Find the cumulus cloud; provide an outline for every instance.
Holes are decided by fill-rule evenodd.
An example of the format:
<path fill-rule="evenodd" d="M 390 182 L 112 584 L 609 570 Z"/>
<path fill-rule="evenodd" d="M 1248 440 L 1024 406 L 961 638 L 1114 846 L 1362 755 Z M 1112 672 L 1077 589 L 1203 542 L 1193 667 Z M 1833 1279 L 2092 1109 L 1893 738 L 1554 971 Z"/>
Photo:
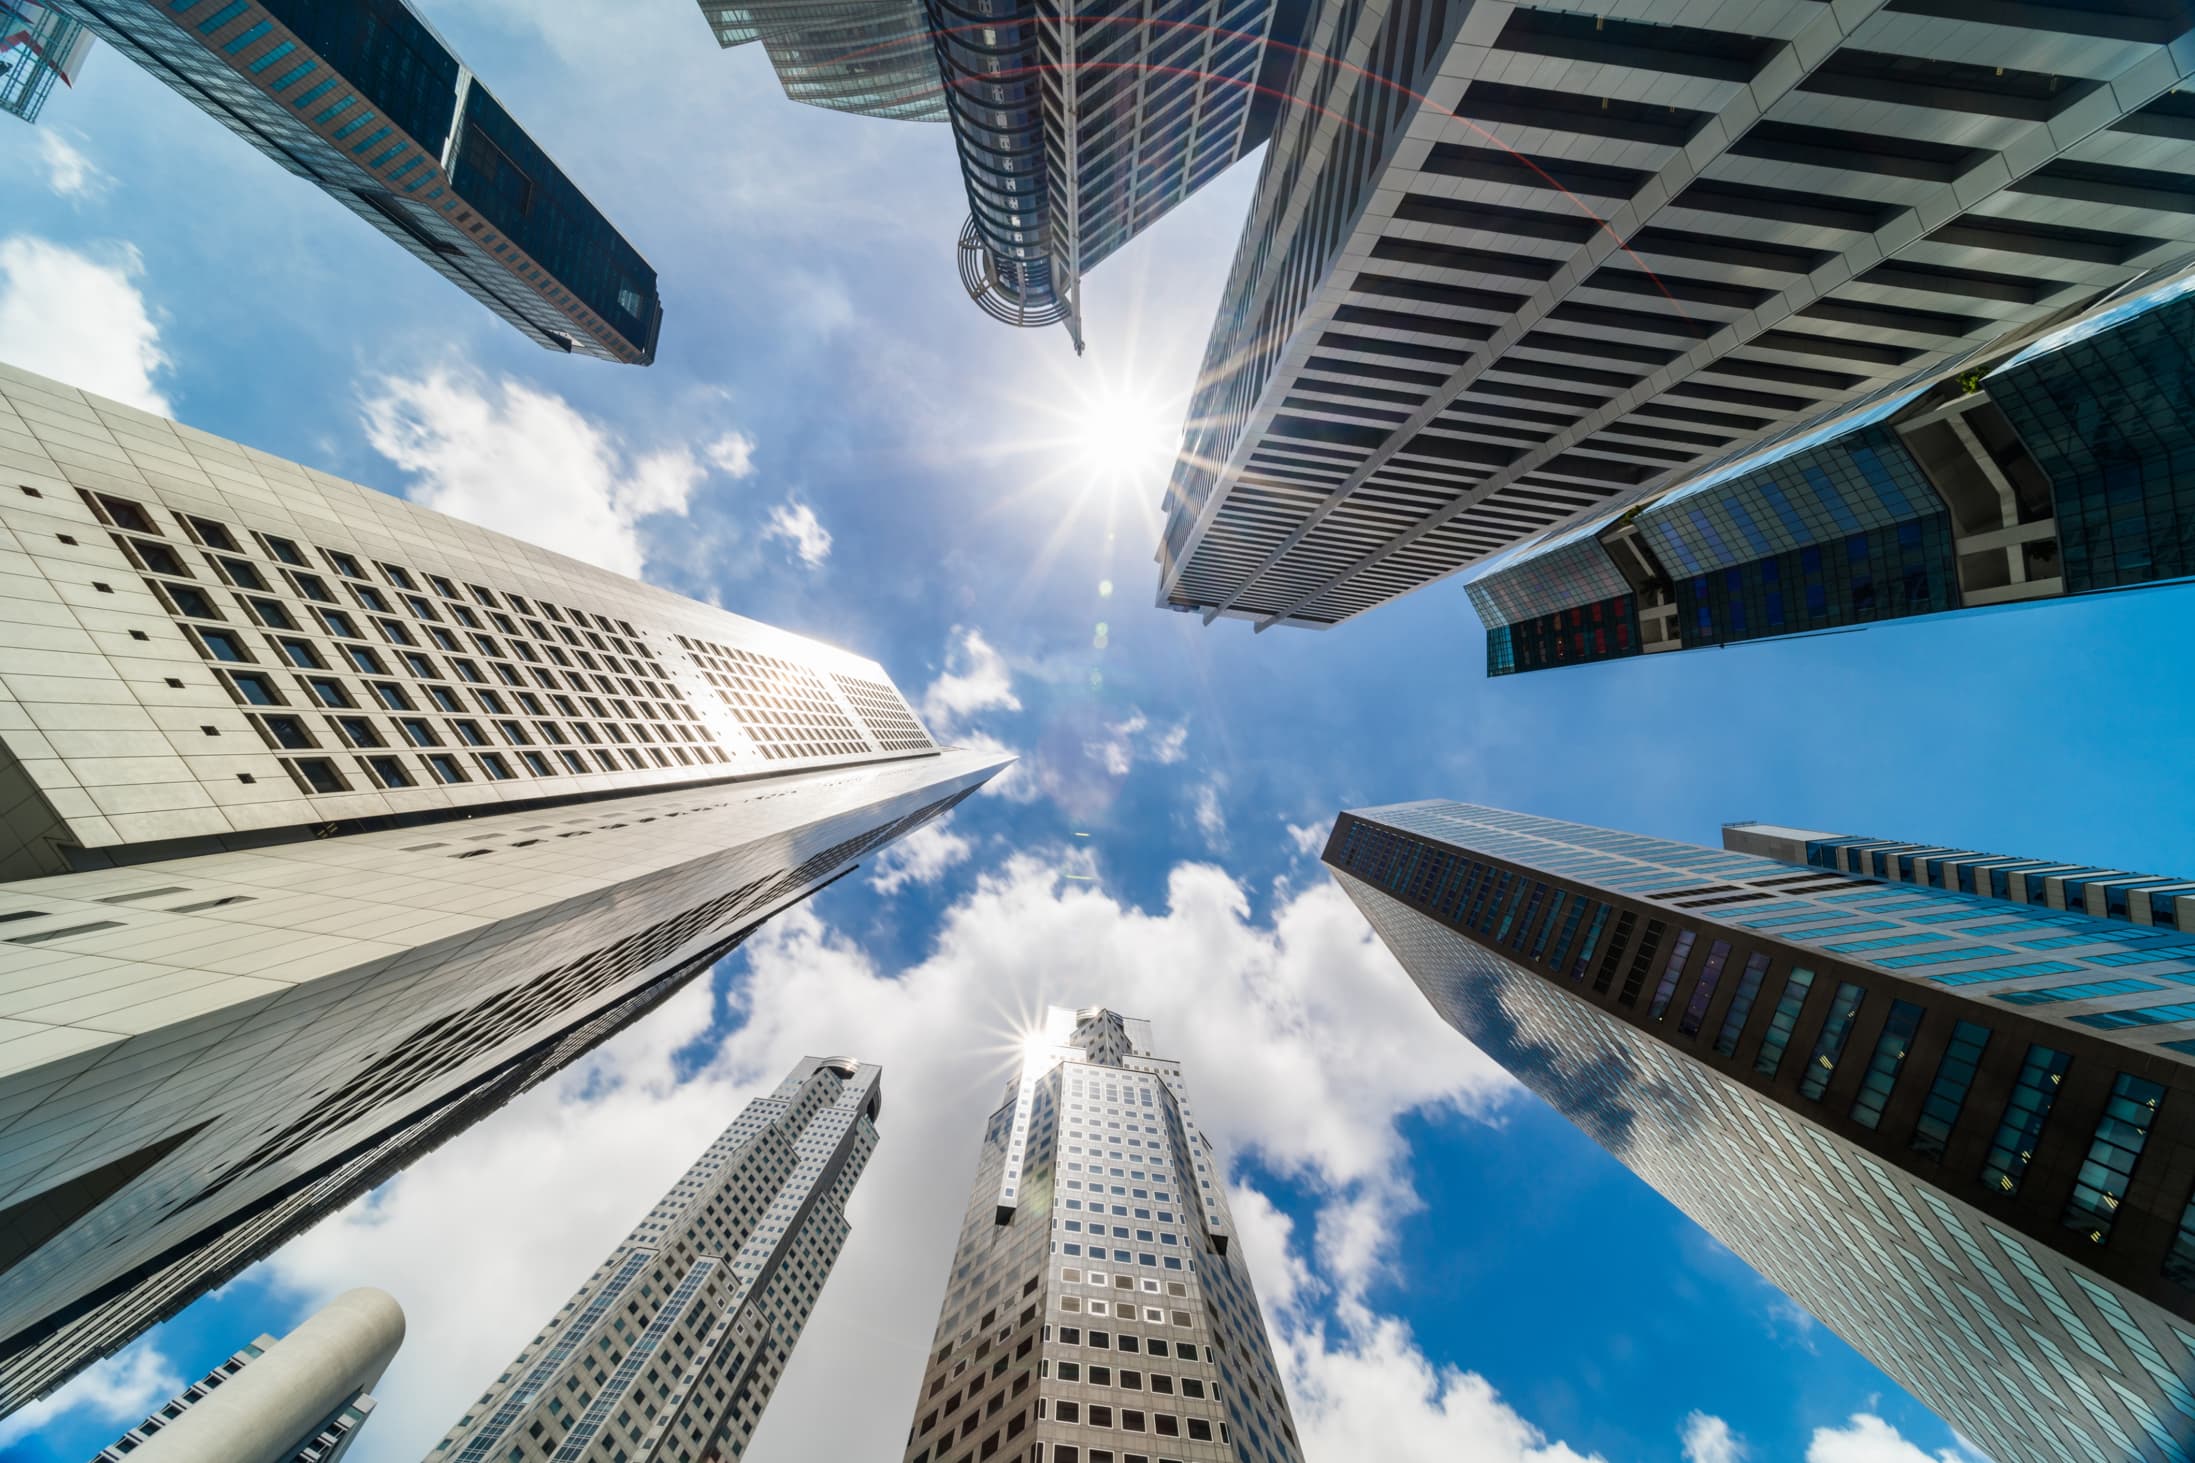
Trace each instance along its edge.
<path fill-rule="evenodd" d="M 827 560 L 832 546 L 832 535 L 823 527 L 810 505 L 789 500 L 773 508 L 763 531 L 763 537 L 783 539 L 804 563 L 811 567 L 819 566 Z"/>
<path fill-rule="evenodd" d="M 1932 1455 L 1903 1437 L 1895 1427 L 1873 1413 L 1855 1413 L 1843 1428 L 1818 1428 L 1811 1437 L 1806 1455 L 1806 1463 L 1973 1463 L 1973 1455 L 1964 1455 L 1950 1448 Z"/>
<path fill-rule="evenodd" d="M 1324 848 L 1331 831 L 1331 825 L 1315 823 L 1300 825 L 1292 823 L 1284 823 L 1286 834 L 1297 856 L 1315 859 Z"/>
<path fill-rule="evenodd" d="M 1121 721 L 1103 723 L 1101 735 L 1086 741 L 1085 754 L 1098 763 L 1109 776 L 1120 777 L 1128 775 L 1140 759 L 1160 765 L 1176 765 L 1185 759 L 1188 730 L 1187 720 L 1157 730 L 1141 709 L 1134 709 Z"/>
<path fill-rule="evenodd" d="M 885 894 L 894 894 L 910 884 L 933 885 L 952 868 L 968 860 L 974 850 L 969 840 L 953 832 L 942 822 L 933 821 L 922 826 L 887 847 L 877 861 L 877 872 L 869 881 L 871 887 Z"/>
<path fill-rule="evenodd" d="M 1749 1449 L 1723 1418 L 1695 1410 L 1687 1415 L 1680 1428 L 1685 1463 L 1744 1463 Z"/>
<path fill-rule="evenodd" d="M 69 198 L 89 198 L 102 192 L 110 181 L 107 175 L 55 127 L 48 126 L 37 129 L 40 160 L 46 170 L 48 186 L 58 195 Z"/>
<path fill-rule="evenodd" d="M 1019 711 L 1023 705 L 1013 691 L 1012 676 L 1004 658 L 976 628 L 955 626 L 949 641 L 945 669 L 924 694 L 922 708 L 926 717 L 941 730 L 959 729 L 972 717 L 986 711 Z"/>
<path fill-rule="evenodd" d="M 19 367 L 148 411 L 172 416 L 171 406 L 153 379 L 171 365 L 160 344 L 159 331 L 137 283 L 143 272 L 142 258 L 132 246 L 115 246 L 98 258 L 28 235 L 0 238 L 0 357 Z"/>
<path fill-rule="evenodd" d="M 646 557 L 638 526 L 647 517 L 684 515 L 709 471 L 686 447 L 668 447 L 630 456 L 613 432 L 581 413 L 562 397 L 505 377 L 491 380 L 461 369 L 439 365 L 417 379 L 383 375 L 373 382 L 362 404 L 364 427 L 373 448 L 412 476 L 409 497 L 424 505 L 627 575 L 639 576 Z"/>
<path fill-rule="evenodd" d="M 748 477 L 754 472 L 753 456 L 757 445 L 754 439 L 746 433 L 731 430 L 707 445 L 706 453 L 712 465 L 726 476 L 736 479 Z"/>
<path fill-rule="evenodd" d="M 181 1390 L 185 1381 L 149 1338 L 89 1367 L 59 1389 L 0 1420 L 0 1449 L 36 1435 L 65 1418 L 74 1423 L 111 1425 L 116 1435 L 139 1422 Z"/>
<path fill-rule="evenodd" d="M 697 984 L 560 1082 L 545 1086 L 276 1256 L 271 1268 L 306 1303 L 364 1280 L 392 1289 L 413 1320 L 358 1463 L 417 1458 L 726 1123 L 804 1053 L 846 1052 L 884 1065 L 882 1142 L 851 1202 L 853 1233 L 755 1442 L 755 1457 L 883 1457 L 902 1444 L 985 1119 L 1004 1095 L 1021 1033 L 1047 1004 L 1105 1003 L 1152 1020 L 1167 1053 L 1182 1058 L 1198 1111 L 1216 1141 L 1343 1203 L 1369 1189 L 1406 1187 L 1400 1118 L 1411 1111 L 1492 1113 L 1514 1088 L 1445 1024 L 1425 1019 L 1422 998 L 1337 889 L 1320 885 L 1252 924 L 1244 890 L 1216 867 L 1177 866 L 1162 909 L 1142 910 L 1062 871 L 1089 865 L 1025 854 L 986 871 L 944 917 L 928 956 L 904 971 L 889 970 L 806 906 L 777 919 L 747 945 L 748 973 L 728 984 L 714 1037 L 710 991 Z M 1325 1437 L 1466 1439 L 1465 1420 L 1501 1417 L 1484 1383 L 1413 1358 L 1405 1334 L 1370 1322 L 1331 1345 L 1312 1329 L 1297 1363 Z M 1305 1264 L 1263 1242 L 1247 1250 L 1262 1293 L 1285 1300 L 1307 1284 Z M 1236 1212 L 1245 1230 L 1277 1228 L 1271 1206 L 1245 1199 Z M 1415 1435 L 1374 1414 L 1404 1402 L 1429 1418 Z M 1532 1444 L 1514 1456 L 1549 1463 L 1569 1456 Z M 1399 1384 L 1373 1375 L 1392 1363 L 1416 1368 Z M 856 1391 L 876 1404 L 845 1407 Z"/>

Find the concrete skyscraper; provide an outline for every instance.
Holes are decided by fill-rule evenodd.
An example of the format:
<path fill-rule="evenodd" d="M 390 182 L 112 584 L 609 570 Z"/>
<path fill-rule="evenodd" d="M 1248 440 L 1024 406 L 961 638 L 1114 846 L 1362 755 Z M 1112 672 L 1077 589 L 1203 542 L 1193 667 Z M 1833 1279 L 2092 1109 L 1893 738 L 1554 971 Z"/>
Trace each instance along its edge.
<path fill-rule="evenodd" d="M 306 179 L 544 347 L 633 365 L 653 362 L 661 320 L 654 270 L 404 0 L 62 0 L 66 12 L 282 167 Z"/>
<path fill-rule="evenodd" d="M 2143 899 L 2143 921 L 2082 912 L 2179 881 L 1754 824 L 1732 827 L 1718 850 L 1457 803 L 1429 801 L 1343 813 L 1325 849 L 1326 863 L 1443 1018 L 2001 1463 L 2186 1459 L 2195 1436 L 2195 1062 L 2195 938 L 2155 915 L 2182 906 Z"/>
<path fill-rule="evenodd" d="M 2195 15 L 2182 5 L 2029 5 L 1930 0 L 1758 0 L 1724 6 L 1629 0 L 1588 5 L 1428 2 L 1321 10 L 1271 148 L 1211 337 L 1166 505 L 1157 601 L 1177 609 L 1271 625 L 1330 626 L 1544 533 L 1601 522 L 1728 456 L 1922 384 L 1955 380 L 2112 290 L 2195 257 L 2195 111 L 2188 89 Z M 2001 561 L 2015 531 L 1972 547 Z"/>
<path fill-rule="evenodd" d="M 1130 1459 L 1171 1463 L 1299 1463 L 1302 1453 L 1244 1259 L 1231 1245 L 1223 1161 L 1197 1125 L 1178 1062 L 1154 1055 L 1149 1023 L 1096 1007 L 1051 1010 L 989 1121 L 905 1455 L 906 1463 L 1102 1463 Z"/>
<path fill-rule="evenodd" d="M 300 1463 L 335 1463 L 346 1454 L 376 1405 L 369 1393 L 401 1345 L 405 1329 L 403 1313 L 392 1297 L 376 1289 L 357 1289 L 338 1296 L 280 1341 L 262 1335 L 101 1452 L 91 1463 Z"/>
<path fill-rule="evenodd" d="M 939 748 L 876 664 L 56 383 L 0 371 L 0 1025 L 0 1411 L 40 1394 L 642 1015 L 780 910 L 818 890 L 883 844 L 949 809 L 997 770 L 1001 757 Z"/>
<path fill-rule="evenodd" d="M 803 1058 L 771 1096 L 753 1101 L 520 1353 L 429 1456 L 437 1463 L 649 1463 L 741 1457 L 850 1230 L 844 1208 L 878 1140 L 880 1070 L 849 1058 Z"/>

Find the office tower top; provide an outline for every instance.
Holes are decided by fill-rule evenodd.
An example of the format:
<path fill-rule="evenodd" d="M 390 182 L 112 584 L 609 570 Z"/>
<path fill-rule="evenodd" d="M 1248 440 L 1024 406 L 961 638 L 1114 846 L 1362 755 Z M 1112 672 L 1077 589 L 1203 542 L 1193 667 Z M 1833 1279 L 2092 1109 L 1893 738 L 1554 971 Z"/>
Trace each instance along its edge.
<path fill-rule="evenodd" d="M 0 537 L 17 568 L 0 585 L 0 886 L 0 1321 L 0 1411 L 11 1410 L 634 1021 L 738 944 L 758 924 L 974 791 L 1005 759 L 937 746 L 876 664 L 58 384 L 0 367 Z"/>
<path fill-rule="evenodd" d="M 337 1296 L 280 1341 L 263 1334 L 103 1451 L 92 1463 L 335 1463 L 346 1454 L 376 1404 L 369 1393 L 399 1349 L 406 1328 L 403 1313 L 394 1299 L 378 1289 L 360 1288 Z"/>
<path fill-rule="evenodd" d="M 652 268 L 404 0 L 72 0 L 70 10 L 101 37 L 287 170 L 307 179 L 524 333 L 547 348 L 642 366 L 653 361 L 662 315 Z"/>
<path fill-rule="evenodd" d="M 1149 1023 L 1094 1007 L 1050 1010 L 1042 1027 L 1027 1036 L 1021 1066 L 989 1120 L 905 1454 L 906 1463 L 955 1463 L 989 1457 L 1087 1463 L 1125 1457 L 1294 1463 L 1302 1454 L 1244 1258 L 1230 1246 L 1224 1162 L 1197 1124 L 1178 1062 L 1153 1053 Z"/>
<path fill-rule="evenodd" d="M 1081 350 L 1081 281 L 1087 272 L 1266 138 L 1274 125 L 1283 83 L 1296 61 L 1308 0 L 1253 0 L 1245 6 L 1205 0 L 1157 15 L 1141 4 L 1095 3 L 1066 14 L 1029 0 L 925 0 L 971 208 L 958 248 L 963 285 L 982 310 L 1011 325 L 1065 324 Z"/>
<path fill-rule="evenodd" d="M 1717 850 L 1460 803 L 1426 801 L 1343 814 L 1324 859 L 1442 1016 L 1778 1286 L 2003 1463 L 2066 1457 L 2173 1459 L 2195 1416 L 2181 1379 L 2195 1323 L 2195 936 L 2079 912 L 2098 893 L 2076 870 L 1744 823 Z M 1996 896 L 1985 866 L 2045 875 L 2021 902 Z"/>
<path fill-rule="evenodd" d="M 849 1232 L 844 1209 L 878 1139 L 880 1069 L 848 1058 L 806 1058 L 766 1097 L 752 1102 L 475 1402 L 430 1456 L 451 1463 L 502 1463 L 508 1458 L 607 1463 L 625 1459 L 742 1457 Z"/>
<path fill-rule="evenodd" d="M 1291 108 L 1278 131 L 1220 309 L 1166 507 L 1159 603 L 1269 625 L 1330 626 L 1546 532 L 1626 506 L 1720 458 L 1908 384 L 1955 377 L 1994 348 L 2195 251 L 2189 216 L 2188 11 L 1782 0 L 1718 8 L 1631 2 L 1591 10 L 1502 3 L 1336 11 L 1351 33 L 1314 39 L 1291 94 L 1322 105 Z"/>
<path fill-rule="evenodd" d="M 760 40 L 788 97 L 805 104 L 862 115 L 913 121 L 943 122 L 948 118 L 935 51 L 921 0 L 836 0 L 820 5 L 808 0 L 751 0 L 737 6 L 699 0 L 700 7 L 720 45 L 728 49 Z"/>
<path fill-rule="evenodd" d="M 0 110 L 35 123 L 56 82 L 73 87 L 94 44 L 94 38 L 79 22 L 42 0 L 0 0 Z"/>

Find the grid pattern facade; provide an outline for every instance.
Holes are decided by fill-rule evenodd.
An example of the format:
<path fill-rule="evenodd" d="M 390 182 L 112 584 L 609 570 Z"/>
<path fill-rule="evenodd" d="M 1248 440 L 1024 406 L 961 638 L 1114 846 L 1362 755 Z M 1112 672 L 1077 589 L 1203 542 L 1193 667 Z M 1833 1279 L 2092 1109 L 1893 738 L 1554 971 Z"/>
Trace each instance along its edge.
<path fill-rule="evenodd" d="M 1672 588 L 1683 647 L 1693 648 L 1837 628 L 1954 609 L 1959 602 L 1953 531 L 1948 515 L 1940 513 L 1795 549 L 1763 559 L 1676 578 Z"/>
<path fill-rule="evenodd" d="M 1628 657 L 1643 652 L 1635 596 L 1625 594 L 1492 627 L 1487 630 L 1487 672 L 1489 676 Z"/>
<path fill-rule="evenodd" d="M 72 86 L 92 45 L 92 39 L 75 20 L 39 0 L 5 0 L 0 5 L 0 112 L 10 113 L 27 122 L 36 122 L 57 81 Z"/>
<path fill-rule="evenodd" d="M 921 0 L 853 0 L 849 3 L 816 3 L 812 0 L 766 0 L 736 5 L 700 0 L 700 7 L 720 46 L 728 48 L 760 40 L 789 99 L 828 109 L 899 120 L 941 122 L 948 116 Z"/>
<path fill-rule="evenodd" d="M 785 744 L 773 757 L 718 698 L 690 642 L 764 657 L 832 697 L 839 672 L 888 688 L 876 665 L 48 381 L 0 368 L 0 639 L 0 947 L 10 977 L 0 995 L 0 1409 L 18 1407 L 588 1048 L 702 970 L 755 925 L 957 802 L 996 770 L 998 758 L 941 749 L 881 751 L 842 709 L 846 737 Z"/>
<path fill-rule="evenodd" d="M 2066 584 L 2071 593 L 2135 585 L 2195 575 L 2195 437 L 2186 408 L 2195 380 L 2195 298 L 2180 298 L 2111 329 L 2019 363 L 1989 378 L 1988 388 L 2051 477 Z"/>
<path fill-rule="evenodd" d="M 1631 504 L 1683 474 L 1819 416 L 1946 373 L 2189 250 L 2185 12 L 1814 3 L 1810 0 L 1628 0 L 1590 10 L 1495 1 L 1441 10 L 1450 28 L 1419 67 L 1387 71 L 1346 33 L 1327 43 L 1358 72 L 1331 89 L 1308 64 L 1291 88 L 1314 147 L 1278 137 L 1228 285 L 1166 507 L 1159 603 L 1270 624 L 1330 625 L 1566 524 Z M 1398 139 L 1362 134 L 1355 101 L 1388 76 L 1409 87 Z M 1417 33 L 1424 11 L 1348 12 L 1372 36 Z"/>
<path fill-rule="evenodd" d="M 101 1450 L 91 1463 L 121 1463 L 164 1428 L 278 1343 L 272 1336 L 262 1335 L 186 1388 L 162 1408 L 127 1431 L 121 1438 Z M 375 1407 L 375 1399 L 362 1392 L 340 1407 L 314 1435 L 301 1441 L 295 1452 L 284 1458 L 281 1463 L 335 1463 L 350 1447 L 351 1440 Z"/>
<path fill-rule="evenodd" d="M 906 1463 L 967 1463 L 992 1458 L 1051 1463 L 1189 1463 L 1246 1458 L 1291 1463 L 1302 1456 L 1243 1259 L 1229 1249 L 1223 1165 L 1197 1126 L 1176 1062 L 1151 1055 L 1148 1024 L 1091 1008 L 1050 1012 L 1046 1032 L 1058 1044 L 1031 1053 L 987 1126 L 973 1189 L 905 1454 Z"/>
<path fill-rule="evenodd" d="M 504 1370 L 429 1455 L 437 1463 L 607 1463 L 636 1457 L 680 1462 L 742 1455 L 849 1231 L 844 1206 L 876 1145 L 880 1070 L 846 1058 L 804 1058 L 772 1094 L 751 1104 Z"/>
<path fill-rule="evenodd" d="M 2000 1459 L 2179 1459 L 2195 1434 L 2195 1400 L 2181 1379 L 2195 1334 L 2186 1239 L 2195 1175 L 2195 1113 L 2185 1057 L 2078 1019 L 2101 972 L 2037 956 L 2018 937 L 2031 933 L 2081 957 L 2106 942 L 2105 922 L 2067 914 L 2012 920 L 1999 902 L 1461 804 L 1418 803 L 1343 815 L 1326 860 L 1441 1014 L 1756 1268 Z M 1990 955 L 1958 945 L 1957 931 L 2012 942 Z M 2067 999 L 2033 1004 L 2038 989 Z"/>
<path fill-rule="evenodd" d="M 661 321 L 654 271 L 402 0 L 189 0 L 72 0 L 71 12 L 99 36 L 286 169 L 310 181 L 526 335 L 549 348 L 632 364 L 652 362 Z"/>

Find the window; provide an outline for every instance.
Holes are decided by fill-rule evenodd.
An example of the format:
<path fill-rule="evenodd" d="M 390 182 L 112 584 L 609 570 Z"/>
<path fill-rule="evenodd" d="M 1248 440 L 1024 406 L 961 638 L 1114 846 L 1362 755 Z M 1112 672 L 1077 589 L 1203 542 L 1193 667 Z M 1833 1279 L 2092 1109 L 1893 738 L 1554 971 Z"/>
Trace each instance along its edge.
<path fill-rule="evenodd" d="M 1712 944 L 1706 961 L 1680 1021 L 1680 1035 L 1696 1036 L 1704 1021 L 1706 1012 L 1729 958 L 1731 945 L 1726 941 L 1717 940 Z"/>
<path fill-rule="evenodd" d="M 138 540 L 126 540 L 142 565 L 153 572 L 174 577 L 188 577 L 188 573 L 179 557 L 169 548 L 163 544 Z"/>
<path fill-rule="evenodd" d="M 2153 1125 L 2166 1089 L 2157 1084 L 2122 1073 L 2118 1074 L 2061 1219 L 2066 1228 L 2084 1232 L 2092 1243 L 2105 1243 Z"/>
<path fill-rule="evenodd" d="M 190 618 L 203 619 L 220 619 L 210 599 L 198 590 L 186 586 L 164 583 L 161 588 L 165 590 L 176 607 L 178 613 Z"/>
<path fill-rule="evenodd" d="M 285 639 L 278 643 L 292 665 L 302 669 L 324 669 L 324 663 L 314 646 L 305 640 Z"/>
<path fill-rule="evenodd" d="M 269 553 L 281 562 L 294 566 L 303 566 L 307 562 L 297 544 L 289 539 L 270 535 L 262 535 L 262 540 Z"/>
<path fill-rule="evenodd" d="M 318 611 L 319 617 L 330 634 L 339 638 L 360 638 L 355 623 L 349 615 L 339 610 L 323 610 Z"/>
<path fill-rule="evenodd" d="M 398 722 L 408 740 L 415 746 L 424 747 L 439 746 L 439 740 L 429 723 L 423 719 L 415 718 L 407 718 Z"/>
<path fill-rule="evenodd" d="M 352 555 L 339 551 L 323 550 L 329 561 L 339 574 L 355 579 L 364 579 L 366 576 L 359 562 Z"/>
<path fill-rule="evenodd" d="M 406 627 L 400 622 L 388 619 L 376 619 L 376 625 L 390 642 L 402 646 L 409 646 L 417 643 Z"/>
<path fill-rule="evenodd" d="M 295 717 L 282 716 L 261 718 L 261 723 L 272 743 L 280 747 L 292 749 L 304 749 L 313 746 L 312 742 L 302 723 Z"/>
<path fill-rule="evenodd" d="M 1664 1016 L 1696 940 L 1696 931 L 1684 930 L 1679 934 L 1650 1003 L 1649 1017 L 1658 1021 Z"/>
<path fill-rule="evenodd" d="M 1820 1100 L 1834 1072 L 1865 994 L 1865 987 L 1853 982 L 1842 982 L 1835 993 L 1828 1016 L 1817 1040 L 1800 1085 L 1801 1095 L 1811 1100 Z"/>
<path fill-rule="evenodd" d="M 263 591 L 267 588 L 266 582 L 251 563 L 241 559 L 217 557 L 215 563 L 229 583 L 241 589 Z"/>
<path fill-rule="evenodd" d="M 467 779 L 456 759 L 445 753 L 429 755 L 426 760 L 440 781 L 447 784 L 463 783 Z"/>
<path fill-rule="evenodd" d="M 342 648 L 355 669 L 368 675 L 382 675 L 388 673 L 375 651 L 363 645 L 346 645 Z"/>
<path fill-rule="evenodd" d="M 205 650 L 212 658 L 227 662 L 244 662 L 247 657 L 238 641 L 227 632 L 201 629 L 198 633 Z"/>
<path fill-rule="evenodd" d="M 491 778 L 497 780 L 509 780 L 515 775 L 505 760 L 498 753 L 482 753 L 479 759 Z"/>
<path fill-rule="evenodd" d="M 324 580 L 310 573 L 296 573 L 290 576 L 300 593 L 309 599 L 330 603 L 336 602 L 334 594 Z"/>
<path fill-rule="evenodd" d="M 2002 1116 L 1981 1174 L 1982 1182 L 2005 1193 L 2016 1194 L 2033 1157 L 2033 1151 L 2049 1115 L 2071 1060 L 2068 1055 L 2038 1044 L 2031 1045 Z"/>
<path fill-rule="evenodd" d="M 294 621 L 284 606 L 278 601 L 261 598 L 252 598 L 248 603 L 255 617 L 261 625 L 278 630 L 292 630 L 296 628 Z"/>
<path fill-rule="evenodd" d="M 254 674 L 235 674 L 230 677 L 230 683 L 234 688 L 239 699 L 249 704 L 265 706 L 280 704 L 271 684 L 265 677 Z"/>
<path fill-rule="evenodd" d="M 454 692 L 449 687 L 438 685 L 430 685 L 426 689 L 430 697 L 441 710 L 451 713 L 461 713 L 464 709 Z"/>
<path fill-rule="evenodd" d="M 466 744 L 476 747 L 482 747 L 490 745 L 488 738 L 477 723 L 469 720 L 461 720 L 454 723 L 454 727 L 460 737 Z"/>
<path fill-rule="evenodd" d="M 1922 1016 L 1922 1008 L 1911 1002 L 1895 1001 L 1877 1043 L 1850 1113 L 1852 1120 L 1871 1130 L 1877 1128 L 1901 1071 Z"/>
<path fill-rule="evenodd" d="M 413 675 L 422 679 L 436 679 L 439 673 L 433 660 L 425 655 L 414 652 L 405 652 L 402 658 Z"/>
<path fill-rule="evenodd" d="M 1911 1146 L 1916 1153 L 1939 1160 L 1943 1157 L 1950 1134 L 1956 1124 L 1991 1034 L 1990 1029 L 1972 1021 L 1958 1021 L 1921 1108 Z"/>
<path fill-rule="evenodd" d="M 404 689 L 398 684 L 386 682 L 376 682 L 371 686 L 377 698 L 386 709 L 402 711 L 412 709 L 412 704 Z"/>
<path fill-rule="evenodd" d="M 354 704 L 341 682 L 330 678 L 311 678 L 307 684 L 315 697 L 322 706 L 334 708 L 349 708 Z"/>
<path fill-rule="evenodd" d="M 363 718 L 347 717 L 336 720 L 338 727 L 347 742 L 354 747 L 365 748 L 378 747 L 384 744 L 377 731 L 369 721 Z"/>
<path fill-rule="evenodd" d="M 344 790 L 344 784 L 330 762 L 319 759 L 301 759 L 289 764 L 296 772 L 309 791 L 323 793 L 336 793 Z"/>
<path fill-rule="evenodd" d="M 1734 1054 L 1770 962 L 1770 957 L 1764 953 L 1757 953 L 1749 957 L 1714 1045 L 1716 1054 L 1727 1057 Z"/>
<path fill-rule="evenodd" d="M 102 494 L 97 496 L 97 502 L 107 518 L 117 526 L 131 531 L 150 534 L 158 532 L 141 507 L 129 500 Z"/>
<path fill-rule="evenodd" d="M 413 785 L 413 780 L 397 758 L 384 756 L 367 759 L 367 764 L 378 781 L 386 788 L 405 788 Z"/>
<path fill-rule="evenodd" d="M 1771 1017 L 1755 1061 L 1755 1071 L 1761 1075 L 1771 1077 L 1777 1073 L 1814 977 L 1810 970 L 1796 968 L 1791 971 Z"/>

